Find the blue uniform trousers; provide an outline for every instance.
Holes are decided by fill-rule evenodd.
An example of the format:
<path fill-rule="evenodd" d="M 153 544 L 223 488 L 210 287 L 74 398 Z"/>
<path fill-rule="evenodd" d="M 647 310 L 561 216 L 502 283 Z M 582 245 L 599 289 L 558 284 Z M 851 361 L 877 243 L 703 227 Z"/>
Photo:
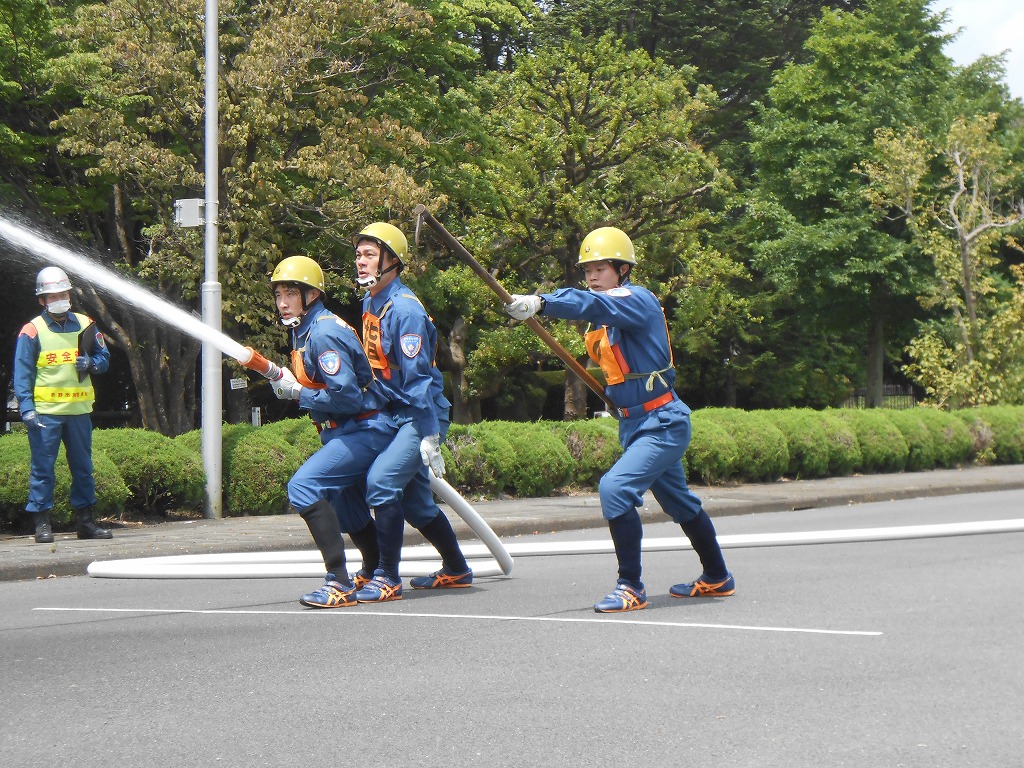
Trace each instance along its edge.
<path fill-rule="evenodd" d="M 63 442 L 71 476 L 70 503 L 74 509 L 84 509 L 96 504 L 95 483 L 91 450 L 92 424 L 90 414 L 60 415 L 37 413 L 38 427 L 27 429 L 31 455 L 28 503 L 24 509 L 30 513 L 49 511 L 54 505 L 55 466 L 60 446 Z"/>
<path fill-rule="evenodd" d="M 703 510 L 699 498 L 688 489 L 682 460 L 692 435 L 688 408 L 681 401 L 673 401 L 656 410 L 633 417 L 619 419 L 619 438 L 625 452 L 602 478 L 599 487 L 603 516 L 609 521 L 636 510 L 642 503 L 643 494 L 650 489 L 663 510 L 677 523 L 682 524 L 694 519 Z"/>
<path fill-rule="evenodd" d="M 434 499 L 429 480 L 429 469 L 423 464 L 420 448 L 421 436 L 412 420 L 400 425 L 398 433 L 392 443 L 375 461 L 367 477 L 367 502 L 370 507 L 378 507 L 393 503 L 401 503 L 404 519 L 417 530 L 435 519 L 441 511 Z M 441 442 L 446 438 L 450 420 L 442 416 L 439 420 Z"/>
<path fill-rule="evenodd" d="M 361 490 L 366 474 L 374 460 L 392 441 L 395 431 L 392 421 L 386 418 L 372 418 L 359 424 L 359 428 L 347 431 L 345 426 L 324 430 L 321 436 L 323 447 L 314 454 L 297 471 L 288 482 L 288 500 L 293 507 L 300 510 L 322 499 L 328 499 L 338 516 L 341 530 L 347 533 L 363 530 L 370 521 L 369 511 L 361 493 L 356 493 L 353 489 Z"/>

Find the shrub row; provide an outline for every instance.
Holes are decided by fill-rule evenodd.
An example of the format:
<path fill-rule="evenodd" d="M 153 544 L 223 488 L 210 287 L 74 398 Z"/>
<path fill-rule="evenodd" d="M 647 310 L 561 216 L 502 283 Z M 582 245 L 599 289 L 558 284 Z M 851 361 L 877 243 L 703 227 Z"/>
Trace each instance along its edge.
<path fill-rule="evenodd" d="M 160 434 L 139 429 L 94 430 L 93 437 L 93 459 L 97 498 L 96 513 L 102 517 L 128 513 L 160 511 L 170 508 L 201 508 L 204 496 L 204 470 L 199 452 Z M 0 463 L 6 470 L 0 478 L 0 522 L 7 527 L 17 526 L 23 515 L 28 489 L 30 454 L 27 436 L 23 430 L 0 437 Z M 56 526 L 68 525 L 73 514 L 69 501 L 71 479 L 62 445 L 56 461 L 54 500 L 51 519 Z"/>
<path fill-rule="evenodd" d="M 949 413 L 924 406 L 906 410 L 792 409 L 747 412 L 734 409 L 707 408 L 692 413 L 694 436 L 685 459 L 690 480 L 695 483 L 764 482 L 786 477 L 803 479 L 843 475 L 925 470 L 988 463 L 1024 464 L 1024 406 L 989 406 Z"/>
<path fill-rule="evenodd" d="M 691 483 L 771 482 L 784 477 L 805 478 L 922 470 L 988 463 L 1024 463 L 1024 407 L 991 406 L 950 413 L 924 407 L 902 410 L 793 409 L 749 412 L 719 407 L 693 412 L 693 439 L 684 460 Z M 601 476 L 621 454 L 613 418 L 586 421 L 529 423 L 498 421 L 452 426 L 443 450 L 448 470 L 447 479 L 465 495 L 539 497 L 558 491 L 594 490 Z M 198 430 L 173 439 L 139 429 L 95 430 L 94 459 L 99 513 L 105 515 L 201 508 L 205 484 Z M 277 514 L 287 510 L 286 482 L 305 459 L 320 447 L 319 437 L 309 419 L 290 419 L 258 427 L 225 424 L 223 435 L 224 510 L 226 515 Z M 0 438 L 0 464 L 7 470 L 0 479 L 0 522 L 8 525 L 20 519 L 28 488 L 29 452 L 25 433 L 15 432 Z M 68 502 L 70 479 L 63 453 L 58 458 L 53 521 L 66 524 L 72 515 Z"/>

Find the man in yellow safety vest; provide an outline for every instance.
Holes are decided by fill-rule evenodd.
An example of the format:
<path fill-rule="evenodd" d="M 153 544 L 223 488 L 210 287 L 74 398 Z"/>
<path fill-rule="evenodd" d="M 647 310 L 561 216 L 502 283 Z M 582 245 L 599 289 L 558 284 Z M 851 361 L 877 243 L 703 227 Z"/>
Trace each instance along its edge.
<path fill-rule="evenodd" d="M 14 370 L 14 388 L 23 422 L 27 427 L 31 456 L 28 502 L 25 511 L 34 517 L 36 543 L 52 543 L 54 539 L 50 518 L 54 500 L 55 468 L 59 447 L 63 441 L 71 476 L 70 503 L 74 511 L 78 539 L 112 539 L 111 531 L 97 526 L 92 513 L 96 500 L 92 455 L 92 413 L 95 396 L 90 374 L 105 372 L 109 368 L 110 356 L 102 334 L 87 315 L 71 311 L 71 281 L 60 267 L 49 266 L 37 273 L 36 294 L 44 311 L 22 327 L 17 340 Z"/>

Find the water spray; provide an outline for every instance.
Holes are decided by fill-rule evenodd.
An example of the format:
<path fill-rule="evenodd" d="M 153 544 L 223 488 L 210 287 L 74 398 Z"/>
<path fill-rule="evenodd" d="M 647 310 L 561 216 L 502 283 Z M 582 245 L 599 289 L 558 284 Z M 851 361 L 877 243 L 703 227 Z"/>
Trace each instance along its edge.
<path fill-rule="evenodd" d="M 137 285 L 107 268 L 81 255 L 47 241 L 31 231 L 0 218 L 0 235 L 14 246 L 31 252 L 40 258 L 57 265 L 94 285 L 102 287 L 125 302 L 149 314 L 200 341 L 208 342 L 243 366 L 260 374 L 273 382 L 282 377 L 282 369 L 251 348 L 244 346 L 225 334 L 210 327 L 199 318 Z"/>

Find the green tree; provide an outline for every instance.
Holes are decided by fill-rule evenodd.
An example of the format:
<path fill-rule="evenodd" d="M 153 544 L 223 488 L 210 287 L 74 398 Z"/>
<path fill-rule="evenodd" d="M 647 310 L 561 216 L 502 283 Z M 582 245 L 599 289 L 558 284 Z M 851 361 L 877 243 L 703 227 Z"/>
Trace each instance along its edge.
<path fill-rule="evenodd" d="M 747 137 L 746 122 L 754 115 L 754 105 L 765 98 L 773 74 L 789 63 L 801 60 L 810 28 L 825 9 L 852 11 L 864 5 L 863 0 L 789 0 L 785 2 L 760 2 L 749 0 L 714 0 L 698 3 L 681 3 L 658 0 L 566 0 L 545 5 L 547 12 L 537 24 L 536 36 L 545 41 L 564 40 L 577 31 L 593 40 L 610 31 L 632 49 L 638 48 L 674 67 L 695 67 L 702 82 L 712 85 L 720 99 L 702 140 L 721 155 L 742 154 Z M 738 167 L 728 166 L 736 173 Z"/>
<path fill-rule="evenodd" d="M 430 191 L 413 177 L 426 140 L 413 124 L 391 116 L 376 102 L 407 85 L 390 55 L 425 46 L 431 36 L 429 16 L 403 3 L 338 0 L 296 0 L 286 3 L 239 1 L 221 5 L 220 262 L 225 329 L 264 350 L 275 348 L 282 338 L 274 332 L 266 279 L 274 263 L 288 253 L 307 252 L 343 275 L 351 272 L 350 234 L 369 219 L 404 219 L 416 202 L 433 200 Z M 83 104 L 58 118 L 63 152 L 93 160 L 96 173 L 111 180 L 110 252 L 117 267 L 165 294 L 197 301 L 202 248 L 198 232 L 176 229 L 171 222 L 173 199 L 200 195 L 203 183 L 203 20 L 186 1 L 115 0 L 82 8 L 64 32 L 72 51 L 54 67 L 58 80 L 81 89 Z M 116 338 L 128 351 L 147 426 L 172 435 L 193 426 L 195 344 L 114 305 L 104 306 Z M 405 91 L 422 94 L 434 86 L 423 77 Z M 335 278 L 334 288 L 346 287 L 346 281 Z"/>
<path fill-rule="evenodd" d="M 5 216 L 42 221 L 48 229 L 65 234 L 96 231 L 97 213 L 104 207 L 96 186 L 82 172 L 87 165 L 61 155 L 57 150 L 57 135 L 50 123 L 66 107 L 77 102 L 76 89 L 56 87 L 47 73 L 50 60 L 63 52 L 53 26 L 75 10 L 77 2 L 53 4 L 40 0 L 0 0 L 0 208 Z M 4 245 L 0 250 L 0 277 L 7 289 L 4 318 L 0 325 L 0 391 L 8 392 L 16 335 L 21 325 L 40 310 L 34 294 L 34 276 L 40 265 L 13 252 Z"/>
<path fill-rule="evenodd" d="M 1016 196 L 1024 165 L 1016 164 L 996 135 L 997 113 L 991 113 L 970 118 L 957 117 L 943 142 L 931 144 L 910 131 L 880 130 L 876 137 L 876 159 L 864 165 L 872 184 L 867 196 L 878 209 L 896 209 L 908 222 L 915 243 L 934 263 L 935 279 L 920 299 L 923 306 L 938 316 L 921 323 L 918 334 L 908 347 L 911 361 L 906 370 L 938 404 L 947 407 L 1024 403 L 1024 273 L 1020 266 L 1004 269 L 997 249 L 1024 220 L 1024 204 Z M 928 184 L 932 165 L 938 165 L 938 183 Z"/>
<path fill-rule="evenodd" d="M 693 84 L 693 70 L 668 67 L 640 50 L 629 51 L 610 34 L 594 41 L 578 36 L 555 47 L 538 50 L 512 72 L 494 74 L 482 87 L 481 118 L 488 134 L 476 161 L 479 171 L 473 190 L 464 197 L 473 201 L 468 230 L 482 260 L 506 278 L 510 287 L 575 284 L 579 279 L 576 261 L 582 239 L 592 228 L 608 222 L 622 228 L 632 236 L 641 254 L 641 278 L 664 296 L 685 285 L 685 264 L 720 257 L 705 250 L 701 233 L 710 221 L 707 201 L 729 188 L 729 179 L 694 138 L 715 99 L 710 89 Z M 483 391 L 523 357 L 520 330 L 504 327 L 481 334 L 467 365 L 476 367 L 476 385 Z M 585 389 L 573 376 L 566 394 L 566 417 L 585 415 Z M 578 345 L 577 330 L 563 326 L 555 334 Z"/>
<path fill-rule="evenodd" d="M 839 382 L 844 375 L 867 384 L 869 405 L 881 404 L 884 365 L 902 346 L 928 264 L 915 256 L 905 227 L 873 209 L 863 193 L 867 181 L 855 168 L 869 156 L 876 129 L 913 125 L 925 136 L 934 136 L 942 129 L 943 111 L 935 109 L 949 80 L 952 65 L 943 52 L 942 16 L 930 13 L 927 0 L 870 0 L 857 12 L 826 11 L 807 39 L 807 63 L 789 65 L 776 76 L 767 101 L 753 127 L 752 154 L 758 165 L 758 182 L 750 200 L 749 215 L 757 241 L 753 263 L 779 290 L 777 312 L 789 315 L 790 333 L 807 342 L 797 346 L 816 351 L 823 338 L 834 349 L 856 349 L 861 362 L 849 357 L 828 374 Z M 809 371 L 818 370 L 811 359 L 800 357 Z M 787 367 L 799 361 L 779 360 Z"/>

